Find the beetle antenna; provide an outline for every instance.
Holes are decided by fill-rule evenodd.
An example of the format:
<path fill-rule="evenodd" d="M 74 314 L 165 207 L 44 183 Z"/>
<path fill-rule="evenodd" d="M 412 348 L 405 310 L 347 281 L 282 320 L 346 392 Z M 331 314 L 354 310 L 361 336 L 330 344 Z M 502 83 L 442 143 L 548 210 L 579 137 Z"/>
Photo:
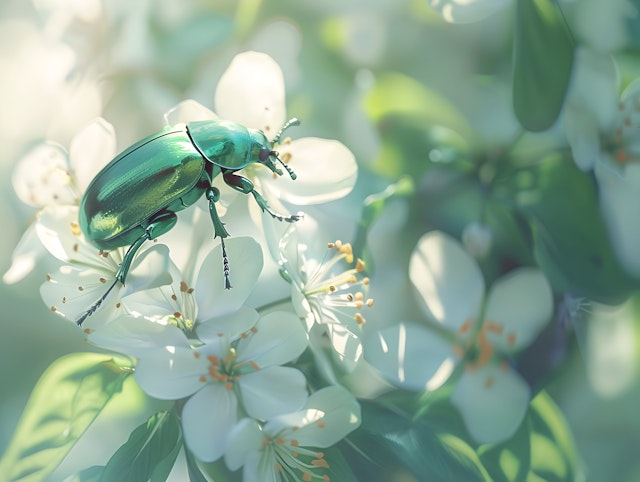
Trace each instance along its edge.
<path fill-rule="evenodd" d="M 295 118 L 291 118 L 291 119 L 287 121 L 274 137 L 271 142 L 273 144 L 280 141 L 280 139 L 285 130 L 292 126 L 296 126 L 300 125 L 300 123 L 299 119 Z"/>

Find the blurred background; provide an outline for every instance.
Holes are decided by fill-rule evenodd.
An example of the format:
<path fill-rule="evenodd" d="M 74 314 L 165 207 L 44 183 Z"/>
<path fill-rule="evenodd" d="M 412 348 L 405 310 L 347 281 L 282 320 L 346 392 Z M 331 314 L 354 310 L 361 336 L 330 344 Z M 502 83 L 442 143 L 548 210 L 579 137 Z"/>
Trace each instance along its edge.
<path fill-rule="evenodd" d="M 295 136 L 311 135 L 338 139 L 353 151 L 362 170 L 358 186 L 349 199 L 357 213 L 362 199 L 409 174 L 417 185 L 438 180 L 422 178 L 424 164 L 450 152 L 446 149 L 433 149 L 433 136 L 441 135 L 448 148 L 462 142 L 487 152 L 514 142 L 522 134 L 511 105 L 514 5 L 507 6 L 477 23 L 449 24 L 423 0 L 286 1 L 236 0 L 5 0 L 0 5 L 0 243 L 0 273 L 10 269 L 12 251 L 38 210 L 20 201 L 11 185 L 15 163 L 36 144 L 48 138 L 67 149 L 75 134 L 89 121 L 101 115 L 115 127 L 118 150 L 163 127 L 163 114 L 181 100 L 192 98 L 212 109 L 216 82 L 235 54 L 252 49 L 270 54 L 281 66 L 285 77 L 288 113 L 305 120 Z M 623 308 L 579 309 L 581 321 L 597 313 L 598 322 L 569 325 L 560 363 L 544 373 L 546 384 L 568 421 L 589 481 L 640 481 L 640 438 L 637 310 L 634 303 Z M 35 381 L 52 361 L 65 354 L 90 349 L 77 327 L 53 314 L 40 299 L 39 288 L 51 265 L 45 256 L 25 278 L 13 284 L 1 283 L 2 331 L 0 338 L 0 451 L 6 447 Z M 469 212 L 474 200 L 437 191 L 432 197 L 413 197 L 408 203 L 432 203 L 421 225 L 407 225 L 407 201 L 388 205 L 372 244 L 379 276 L 390 281 L 376 292 L 376 314 L 368 316 L 374 328 L 403 318 L 407 258 L 418 236 L 435 227 L 459 233 L 464 223 L 455 212 Z M 591 0 L 565 4 L 577 41 L 617 54 L 627 76 L 640 71 L 637 47 L 624 33 L 629 24 L 614 22 L 623 3 L 625 18 L 633 19 L 633 3 Z M 74 455 L 77 468 L 104 462 L 128 436 L 128 429 L 146 418 L 149 402 L 141 396 L 138 412 L 119 413 L 116 400 L 99 427 L 91 430 L 83 452 Z M 529 137 L 530 145 L 551 145 L 564 141 L 557 123 L 546 133 Z M 422 131 L 415 120 L 436 122 L 455 131 Z"/>

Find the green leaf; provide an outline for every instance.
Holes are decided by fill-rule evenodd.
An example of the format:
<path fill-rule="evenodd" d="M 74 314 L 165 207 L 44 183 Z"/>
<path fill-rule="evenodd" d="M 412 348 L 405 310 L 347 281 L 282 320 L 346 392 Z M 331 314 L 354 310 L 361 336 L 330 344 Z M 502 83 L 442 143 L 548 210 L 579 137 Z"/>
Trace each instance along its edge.
<path fill-rule="evenodd" d="M 104 471 L 104 466 L 93 466 L 83 470 L 77 474 L 66 480 L 65 482 L 100 482 L 101 478 Z"/>
<path fill-rule="evenodd" d="M 333 481 L 348 482 L 358 482 L 358 480 L 352 471 L 346 459 L 338 446 L 333 446 L 322 450 L 324 453 L 324 459 L 329 465 L 329 469 L 327 469 L 327 475 L 329 476 L 329 480 Z"/>
<path fill-rule="evenodd" d="M 190 482 L 208 482 L 208 480 L 201 471 L 199 467 L 196 459 L 190 450 L 185 446 L 185 456 L 186 460 L 189 479 Z"/>
<path fill-rule="evenodd" d="M 152 415 L 146 422 L 135 429 L 131 434 L 127 442 L 119 448 L 106 465 L 101 481 L 136 482 L 147 481 L 158 482 L 165 481 L 172 469 L 178 454 L 181 448 L 182 440 L 180 425 L 174 413 L 164 411 Z"/>
<path fill-rule="evenodd" d="M 499 187 L 515 208 L 529 220 L 534 238 L 534 256 L 557 291 L 567 291 L 602 303 L 615 304 L 625 300 L 638 283 L 629 277 L 621 268 L 613 251 L 599 208 L 595 182 L 590 175 L 579 170 L 566 159 L 553 155 L 532 166 L 517 170 Z"/>
<path fill-rule="evenodd" d="M 530 416 L 532 429 L 531 436 L 531 459 L 532 473 L 548 482 L 566 482 L 578 480 L 580 475 L 580 469 L 576 452 L 568 426 L 560 411 L 551 398 L 546 392 L 540 392 L 531 403 Z"/>
<path fill-rule="evenodd" d="M 516 116 L 524 128 L 533 131 L 541 131 L 550 127 L 555 121 L 562 107 L 572 68 L 575 45 L 562 13 L 556 2 L 552 0 L 519 0 L 517 4 L 516 21 L 516 30 L 514 44 L 514 64 L 513 99 Z"/>
<path fill-rule="evenodd" d="M 362 401 L 362 425 L 347 438 L 354 445 L 357 453 L 365 457 L 366 463 L 356 465 L 353 457 L 349 457 L 353 470 L 360 476 L 360 480 L 389 480 L 384 477 L 404 469 L 409 471 L 420 480 L 441 481 L 463 480 L 471 482 L 491 480 L 474 450 L 463 440 L 445 432 L 432 429 L 430 425 L 421 420 L 413 420 L 374 403 Z M 372 472 L 361 473 L 365 468 Z"/>
<path fill-rule="evenodd" d="M 0 462 L 0 481 L 41 481 L 56 468 L 113 396 L 121 391 L 125 378 L 133 372 L 126 365 L 131 364 L 128 360 L 108 355 L 92 353 L 74 353 L 58 359 L 44 372 L 33 391 L 17 426 L 14 436 Z"/>
<path fill-rule="evenodd" d="M 528 417 L 520 426 L 517 432 L 508 440 L 500 444 L 482 446 L 479 451 L 480 458 L 495 482 L 522 482 L 526 481 L 530 471 L 531 453 L 530 434 L 531 428 Z"/>

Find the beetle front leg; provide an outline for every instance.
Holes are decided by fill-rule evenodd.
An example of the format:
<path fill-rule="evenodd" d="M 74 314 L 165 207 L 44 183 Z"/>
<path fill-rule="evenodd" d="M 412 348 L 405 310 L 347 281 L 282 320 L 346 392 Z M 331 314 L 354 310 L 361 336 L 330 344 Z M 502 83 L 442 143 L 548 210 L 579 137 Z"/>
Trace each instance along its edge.
<path fill-rule="evenodd" d="M 266 200 L 255 190 L 254 185 L 250 180 L 242 176 L 237 175 L 233 173 L 225 173 L 223 177 L 226 184 L 236 190 L 245 194 L 252 194 L 257 203 L 263 212 L 266 212 L 279 221 L 291 222 L 295 222 L 300 220 L 302 216 L 297 214 L 295 215 L 285 216 L 275 212 L 270 209 Z"/>
<path fill-rule="evenodd" d="M 98 309 L 119 281 L 125 286 L 125 281 L 135 255 L 145 241 L 154 239 L 158 234 L 158 230 L 165 233 L 168 225 L 173 226 L 177 220 L 175 213 L 163 213 L 146 226 L 142 235 L 127 249 L 119 268 L 115 275 L 115 279 L 104 294 L 82 315 L 76 320 L 76 324 L 79 326 Z"/>
<path fill-rule="evenodd" d="M 231 286 L 229 274 L 230 272 L 228 259 L 224 242 L 224 238 L 229 237 L 229 234 L 226 229 L 217 212 L 215 204 L 220 198 L 220 191 L 214 187 L 209 187 L 206 191 L 205 195 L 209 202 L 209 208 L 210 214 L 214 228 L 214 238 L 220 236 L 223 259 L 223 267 L 225 282 L 225 289 L 229 289 L 233 286 Z"/>

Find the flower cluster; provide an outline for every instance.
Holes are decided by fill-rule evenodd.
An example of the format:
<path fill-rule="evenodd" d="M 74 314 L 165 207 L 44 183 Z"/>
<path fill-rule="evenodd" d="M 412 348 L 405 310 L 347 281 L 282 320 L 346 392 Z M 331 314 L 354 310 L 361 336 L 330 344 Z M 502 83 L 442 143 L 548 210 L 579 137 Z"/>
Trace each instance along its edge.
<path fill-rule="evenodd" d="M 295 473 L 303 480 L 320 477 L 330 464 L 317 449 L 332 446 L 360 425 L 359 403 L 346 389 L 336 385 L 310 390 L 306 375 L 293 365 L 306 350 L 318 326 L 329 326 L 338 356 L 354 362 L 360 358 L 358 327 L 365 321 L 359 310 L 370 303 L 360 286 L 368 285 L 361 260 L 356 262 L 348 244 L 330 243 L 338 254 L 334 259 L 290 256 L 291 252 L 305 247 L 297 241 L 296 225 L 267 227 L 279 221 L 262 222 L 255 207 L 283 213 L 292 207 L 323 203 L 346 196 L 355 183 L 357 168 L 353 154 L 340 142 L 321 138 L 279 139 L 272 151 L 298 175 L 295 182 L 256 165 L 241 171 L 255 191 L 256 203 L 248 203 L 217 176 L 213 183 L 221 192 L 219 213 L 231 233 L 242 233 L 214 246 L 212 222 L 199 205 L 184 213 L 171 233 L 144 244 L 132 260 L 125 280 L 118 277 L 128 245 L 108 251 L 94 247 L 78 223 L 79 202 L 91 179 L 115 154 L 114 128 L 100 118 L 75 137 L 68 154 L 61 146 L 46 143 L 33 149 L 20 163 L 13 178 L 16 190 L 24 201 L 41 208 L 33 226 L 16 249 L 13 265 L 4 278 L 16 280 L 28 272 L 41 254 L 34 246 L 43 246 L 63 264 L 48 274 L 41 288 L 42 298 L 52 311 L 73 322 L 80 320 L 89 343 L 136 357 L 135 380 L 150 397 L 178 402 L 185 442 L 192 453 L 202 462 L 224 458 L 233 471 L 245 465 L 245 480 L 263 480 Z M 217 114 L 193 101 L 184 101 L 165 115 L 168 126 L 202 120 L 229 119 L 274 137 L 285 121 L 283 76 L 278 65 L 268 55 L 250 52 L 237 56 L 220 80 L 216 93 Z M 46 167 L 44 175 L 36 178 L 27 175 L 35 162 Z M 358 348 L 341 347 L 336 339 L 346 333 Z M 267 264 L 276 277 L 259 286 Z M 272 442 L 248 446 L 244 438 L 263 438 Z M 79 154 L 94 159 L 94 165 L 81 164 Z M 224 269 L 228 269 L 233 288 L 224 283 Z M 243 90 L 242 79 L 252 78 L 251 89 Z M 263 253 L 274 251 L 276 259 L 266 261 Z M 276 276 L 279 268 L 289 283 Z M 310 217 L 299 223 L 313 223 Z M 283 439 L 287 448 L 279 448 Z"/>

